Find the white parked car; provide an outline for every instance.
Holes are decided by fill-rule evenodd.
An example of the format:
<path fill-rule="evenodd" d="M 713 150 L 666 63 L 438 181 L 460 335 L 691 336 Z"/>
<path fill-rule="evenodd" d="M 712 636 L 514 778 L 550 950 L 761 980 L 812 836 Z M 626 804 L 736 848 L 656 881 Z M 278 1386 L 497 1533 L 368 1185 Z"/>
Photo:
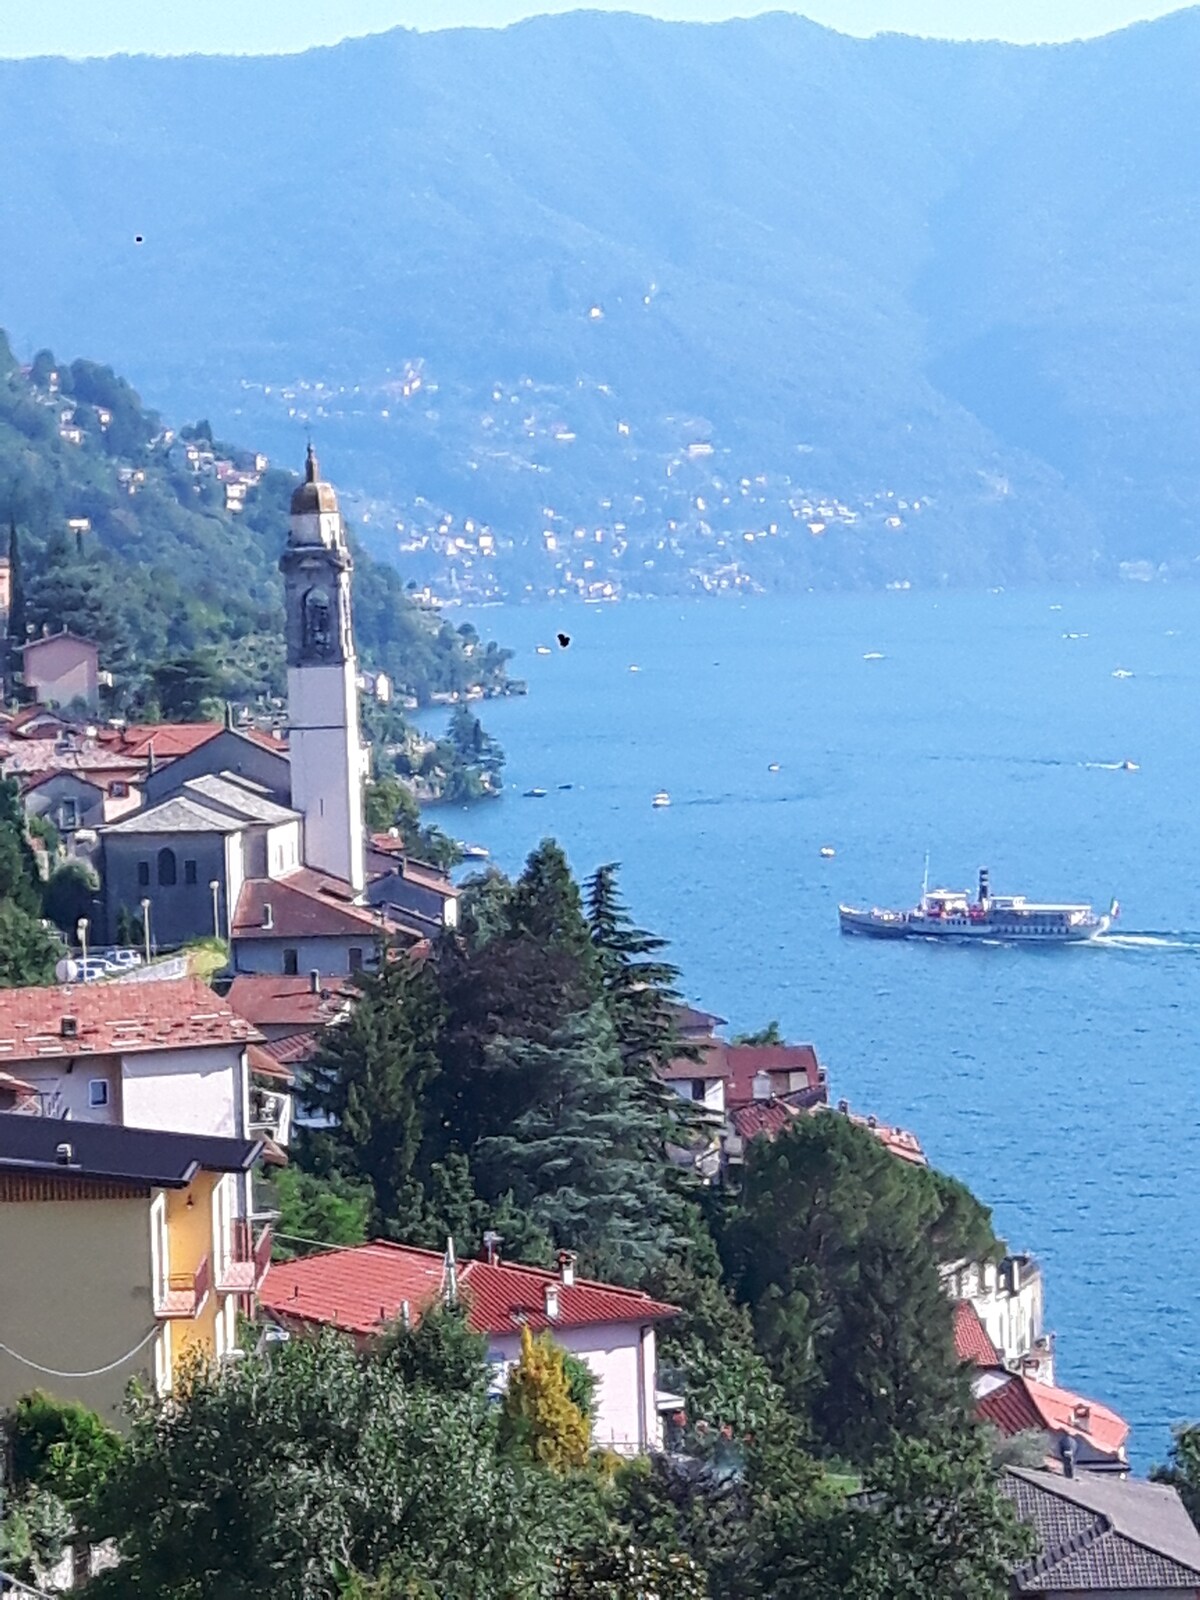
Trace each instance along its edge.
<path fill-rule="evenodd" d="M 110 948 L 97 953 L 112 968 L 119 970 L 125 970 L 143 965 L 143 957 L 142 953 L 132 948 Z"/>

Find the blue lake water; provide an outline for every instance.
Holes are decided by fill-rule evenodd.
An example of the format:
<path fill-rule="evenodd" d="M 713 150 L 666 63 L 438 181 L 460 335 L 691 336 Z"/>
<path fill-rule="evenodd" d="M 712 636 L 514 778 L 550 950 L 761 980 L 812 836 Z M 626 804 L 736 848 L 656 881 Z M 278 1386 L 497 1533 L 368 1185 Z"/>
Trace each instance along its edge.
<path fill-rule="evenodd" d="M 960 1176 L 994 1208 L 1000 1234 L 1042 1258 L 1060 1382 L 1115 1405 L 1135 1427 L 1131 1453 L 1141 1466 L 1166 1454 L 1171 1421 L 1200 1415 L 1200 1285 L 1191 1222 L 1200 1173 L 1200 843 L 1197 828 L 1200 591 L 1132 587 L 1091 593 L 823 597 L 489 609 L 471 615 L 481 631 L 518 649 L 513 671 L 529 680 L 530 698 L 487 705 L 484 719 L 508 751 L 504 800 L 439 818 L 511 871 L 543 835 L 559 838 L 579 875 L 617 859 L 636 920 L 670 937 L 688 998 L 746 1028 L 777 1017 L 791 1039 L 812 1039 L 829 1068 L 834 1096 L 918 1131 L 933 1162 Z M 918 895 L 926 850 L 935 881 L 968 888 L 986 863 L 996 892 L 1121 902 L 1120 935 L 1100 945 L 1054 950 L 882 944 L 838 936 L 837 900 L 906 905 Z M 673 797 L 669 810 L 650 806 L 660 788 Z"/>

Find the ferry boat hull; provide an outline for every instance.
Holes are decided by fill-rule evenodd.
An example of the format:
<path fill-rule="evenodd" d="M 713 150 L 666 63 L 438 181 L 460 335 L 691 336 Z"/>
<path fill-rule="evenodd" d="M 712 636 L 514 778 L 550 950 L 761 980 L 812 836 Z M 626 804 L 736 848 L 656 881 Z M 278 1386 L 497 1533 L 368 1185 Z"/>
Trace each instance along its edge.
<path fill-rule="evenodd" d="M 1089 904 L 1030 902 L 1023 896 L 991 896 L 986 868 L 980 874 L 978 897 L 972 901 L 964 891 L 924 890 L 918 906 L 903 910 L 838 906 L 841 933 L 884 939 L 912 938 L 1056 945 L 1088 942 L 1107 934 L 1120 910 L 1115 899 L 1106 914 L 1097 914 Z"/>

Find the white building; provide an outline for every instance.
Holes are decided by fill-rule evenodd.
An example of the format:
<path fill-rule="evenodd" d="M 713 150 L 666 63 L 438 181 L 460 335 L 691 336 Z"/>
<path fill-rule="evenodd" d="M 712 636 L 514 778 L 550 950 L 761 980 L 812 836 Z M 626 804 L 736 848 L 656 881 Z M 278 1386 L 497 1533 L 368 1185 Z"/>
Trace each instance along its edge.
<path fill-rule="evenodd" d="M 1006 1368 L 1022 1371 L 1043 1383 L 1053 1384 L 1053 1339 L 1044 1329 L 1043 1280 L 1040 1264 L 1030 1254 L 1008 1255 L 1000 1263 L 957 1261 L 942 1268 L 943 1283 L 952 1300 L 970 1302 Z"/>

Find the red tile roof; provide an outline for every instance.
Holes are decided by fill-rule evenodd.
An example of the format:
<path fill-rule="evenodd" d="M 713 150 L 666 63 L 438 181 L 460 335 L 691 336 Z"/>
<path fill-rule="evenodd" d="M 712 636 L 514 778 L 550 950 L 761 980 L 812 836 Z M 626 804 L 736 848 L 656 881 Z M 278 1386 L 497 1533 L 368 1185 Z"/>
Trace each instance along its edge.
<path fill-rule="evenodd" d="M 264 1045 L 251 1044 L 248 1048 L 247 1055 L 248 1065 L 252 1073 L 291 1085 L 294 1081 L 294 1074 Z"/>
<path fill-rule="evenodd" d="M 765 1071 L 772 1079 L 774 1092 L 779 1093 L 791 1091 L 791 1074 L 801 1074 L 809 1090 L 817 1090 L 823 1085 L 824 1077 L 814 1046 L 808 1044 L 777 1046 L 728 1045 L 723 1046 L 730 1083 L 727 1093 L 728 1102 L 735 1105 L 754 1100 L 753 1082 L 756 1075 Z"/>
<path fill-rule="evenodd" d="M 155 760 L 170 760 L 188 753 L 206 742 L 222 730 L 224 724 L 220 722 L 202 722 L 198 723 L 164 723 L 127 725 L 124 729 L 108 731 L 101 736 L 121 753 L 146 758 L 152 745 Z"/>
<path fill-rule="evenodd" d="M 301 1030 L 269 1041 L 257 1048 L 263 1057 L 267 1057 L 283 1070 L 308 1062 L 315 1054 L 320 1040 L 316 1030 Z"/>
<path fill-rule="evenodd" d="M 0 990 L 0 1061 L 7 1062 L 48 1058 L 135 1052 L 257 1042 L 261 1037 L 252 1025 L 236 1013 L 199 979 L 189 977 L 158 981 L 118 980 L 103 984 Z M 63 1036 L 64 1018 L 74 1022 L 73 1036 Z"/>
<path fill-rule="evenodd" d="M 445 1290 L 444 1257 L 439 1253 L 377 1240 L 362 1246 L 272 1265 L 258 1297 L 263 1308 L 283 1320 L 330 1326 L 358 1335 L 373 1335 L 397 1319 L 406 1301 L 414 1318 Z M 640 1324 L 669 1319 L 678 1314 L 678 1307 L 654 1300 L 640 1291 L 579 1279 L 568 1287 L 557 1272 L 512 1264 L 470 1260 L 458 1266 L 458 1285 L 472 1328 L 495 1335 L 512 1334 L 527 1324 L 533 1332 L 627 1322 Z M 558 1285 L 559 1314 L 551 1320 L 545 1312 L 545 1287 Z"/>
<path fill-rule="evenodd" d="M 317 993 L 313 991 L 309 976 L 251 975 L 236 976 L 225 997 L 229 1007 L 257 1027 L 288 1026 L 299 1032 L 313 1030 L 330 1022 L 343 1013 L 358 991 L 345 978 L 327 977 L 319 981 Z"/>
<path fill-rule="evenodd" d="M 980 1367 L 997 1367 L 1002 1365 L 1001 1358 L 974 1306 L 968 1301 L 957 1301 L 954 1306 L 954 1341 L 956 1358 L 961 1362 L 969 1362 Z"/>
<path fill-rule="evenodd" d="M 976 1410 L 981 1418 L 991 1422 L 1006 1436 L 1029 1430 L 1071 1435 L 1090 1444 L 1100 1453 L 1119 1457 L 1128 1437 L 1130 1427 L 1118 1414 L 1097 1402 L 1088 1400 L 1072 1392 L 1038 1382 L 1022 1374 L 1012 1373 L 976 1398 Z"/>
<path fill-rule="evenodd" d="M 366 941 L 382 933 L 410 931 L 394 919 L 382 921 L 376 910 L 355 903 L 354 891 L 348 883 L 304 866 L 280 878 L 256 878 L 246 880 L 239 896 L 232 928 L 233 938 L 286 938 L 360 936 Z M 266 926 L 266 906 L 271 908 L 270 926 Z"/>
<path fill-rule="evenodd" d="M 733 1109 L 730 1115 L 730 1122 L 736 1134 L 746 1143 L 759 1136 L 773 1138 L 804 1112 L 776 1098 L 767 1100 L 753 1101 Z"/>

